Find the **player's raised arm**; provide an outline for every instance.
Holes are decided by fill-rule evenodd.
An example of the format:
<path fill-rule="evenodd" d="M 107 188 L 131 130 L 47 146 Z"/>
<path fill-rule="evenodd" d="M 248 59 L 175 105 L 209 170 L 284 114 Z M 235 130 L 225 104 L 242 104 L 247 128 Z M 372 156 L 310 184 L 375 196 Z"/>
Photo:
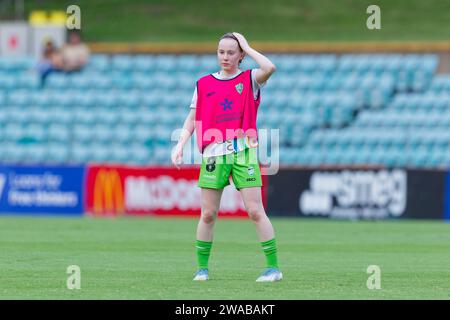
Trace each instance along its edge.
<path fill-rule="evenodd" d="M 180 165 L 182 161 L 183 152 L 183 148 L 186 143 L 190 138 L 195 128 L 195 114 L 196 110 L 191 108 L 189 113 L 185 120 L 180 137 L 177 144 L 174 148 L 172 154 L 172 162 L 174 166 L 180 169 Z"/>
<path fill-rule="evenodd" d="M 270 77 L 276 70 L 276 66 L 266 57 L 254 49 L 250 47 L 247 41 L 243 35 L 235 32 L 232 34 L 237 38 L 242 49 L 246 54 L 255 60 L 259 67 L 256 72 L 256 81 L 261 84 L 267 81 Z"/>

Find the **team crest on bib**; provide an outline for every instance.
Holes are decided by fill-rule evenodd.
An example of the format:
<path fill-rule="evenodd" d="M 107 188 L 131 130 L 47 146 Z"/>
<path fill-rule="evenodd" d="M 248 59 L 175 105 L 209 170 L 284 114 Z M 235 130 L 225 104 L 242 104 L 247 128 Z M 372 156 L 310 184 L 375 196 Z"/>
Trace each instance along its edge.
<path fill-rule="evenodd" d="M 243 90 L 243 85 L 244 84 L 240 83 L 235 86 L 235 87 L 238 93 L 241 94 Z"/>

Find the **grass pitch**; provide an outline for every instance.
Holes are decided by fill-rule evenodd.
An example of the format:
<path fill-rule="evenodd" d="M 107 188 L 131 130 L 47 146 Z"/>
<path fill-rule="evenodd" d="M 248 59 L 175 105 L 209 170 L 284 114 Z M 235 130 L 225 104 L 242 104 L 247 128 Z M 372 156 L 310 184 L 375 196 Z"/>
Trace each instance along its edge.
<path fill-rule="evenodd" d="M 210 282 L 192 282 L 192 276 L 197 267 L 194 243 L 197 219 L 185 218 L 172 218 L 134 217 L 107 219 L 0 216 L 0 251 L 0 299 L 235 299 L 450 299 L 450 225 L 444 222 L 412 221 L 355 222 L 343 221 L 271 218 L 277 233 L 280 266 L 284 275 L 283 281 L 276 283 L 256 283 L 255 280 L 264 267 L 265 261 L 252 222 L 248 220 L 218 219 L 210 263 Z M 78 265 L 81 270 L 81 290 L 69 290 L 65 284 L 69 276 L 66 272 L 68 265 Z M 378 265 L 381 270 L 381 290 L 369 290 L 366 285 L 368 265 Z"/>

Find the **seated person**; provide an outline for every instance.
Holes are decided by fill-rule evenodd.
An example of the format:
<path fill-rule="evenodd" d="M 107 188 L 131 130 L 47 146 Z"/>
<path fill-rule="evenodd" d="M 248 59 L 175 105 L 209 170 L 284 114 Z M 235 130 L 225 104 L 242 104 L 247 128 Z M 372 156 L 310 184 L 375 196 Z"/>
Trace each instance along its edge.
<path fill-rule="evenodd" d="M 50 39 L 46 41 L 41 60 L 39 62 L 37 68 L 41 78 L 41 86 L 44 86 L 45 80 L 50 73 L 56 71 L 62 70 L 63 66 L 63 62 L 62 57 L 58 49 L 54 46 L 53 41 Z"/>
<path fill-rule="evenodd" d="M 87 45 L 81 42 L 81 38 L 80 33 L 76 31 L 71 31 L 69 35 L 68 43 L 62 47 L 61 52 L 63 64 L 63 70 L 67 72 L 77 71 L 83 68 L 88 62 L 90 53 L 89 49 Z"/>

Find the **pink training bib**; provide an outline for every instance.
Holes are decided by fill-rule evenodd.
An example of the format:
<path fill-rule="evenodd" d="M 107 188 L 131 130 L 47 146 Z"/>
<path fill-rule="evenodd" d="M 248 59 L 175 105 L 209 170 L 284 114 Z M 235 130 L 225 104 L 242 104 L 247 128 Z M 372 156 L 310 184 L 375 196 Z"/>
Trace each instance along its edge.
<path fill-rule="evenodd" d="M 260 93 L 255 101 L 252 87 L 251 70 L 246 70 L 233 78 L 224 80 L 217 79 L 212 75 L 208 75 L 201 78 L 197 81 L 197 85 L 196 126 L 197 142 L 201 154 L 207 145 L 214 142 L 218 143 L 235 138 L 241 138 L 245 136 L 257 138 L 257 130 L 256 125 L 257 113 L 260 102 Z"/>

